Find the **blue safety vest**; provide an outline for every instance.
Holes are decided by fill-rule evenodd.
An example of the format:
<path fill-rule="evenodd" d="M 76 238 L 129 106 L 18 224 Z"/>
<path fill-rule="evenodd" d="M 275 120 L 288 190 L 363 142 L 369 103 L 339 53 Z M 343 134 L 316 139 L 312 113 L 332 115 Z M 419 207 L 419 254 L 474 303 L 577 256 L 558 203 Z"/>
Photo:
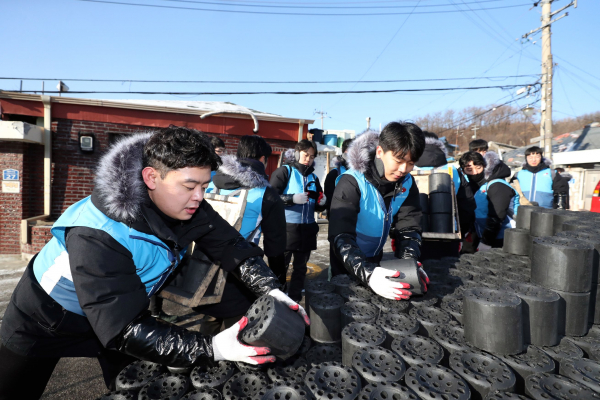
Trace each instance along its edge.
<path fill-rule="evenodd" d="M 475 226 L 480 237 L 482 237 L 483 232 L 485 229 L 487 221 L 489 206 L 488 196 L 487 193 L 490 186 L 497 183 L 503 184 L 511 188 L 510 184 L 503 179 L 494 179 L 481 186 L 474 196 L 476 203 L 476 208 L 475 213 L 476 221 Z M 514 221 L 519 205 L 519 195 L 513 190 L 515 193 L 510 202 L 505 219 L 502 222 L 502 227 L 496 238 L 498 239 L 504 239 L 504 230 L 515 226 Z"/>
<path fill-rule="evenodd" d="M 455 189 L 455 194 L 457 194 L 461 184 L 458 170 L 455 167 L 448 164 L 447 164 L 437 167 L 419 167 L 415 166 L 413 170 L 425 170 L 440 171 L 444 171 L 448 173 L 452 172 L 451 175 L 454 183 Z"/>
<path fill-rule="evenodd" d="M 309 190 L 317 191 L 316 178 L 313 172 L 307 176 L 303 176 L 297 169 L 285 164 L 285 166 L 289 173 L 289 178 L 288 183 L 282 194 L 294 194 L 303 193 Z M 309 198 L 307 203 L 303 204 L 295 204 L 292 206 L 285 207 L 286 223 L 303 224 L 315 223 L 314 212 L 316 201 L 313 199 Z"/>
<path fill-rule="evenodd" d="M 211 171 L 211 181 L 207 187 L 207 188 L 205 191 L 205 193 L 214 193 L 216 189 L 216 188 L 213 181 L 214 177 L 215 176 L 217 171 Z"/>
<path fill-rule="evenodd" d="M 408 196 L 411 187 L 413 183 L 413 179 L 411 175 L 407 175 L 401 183 L 401 190 L 393 197 L 388 208 L 386 209 L 384 200 L 379 192 L 366 178 L 364 174 L 353 169 L 350 169 L 344 173 L 354 177 L 357 182 L 361 192 L 360 209 L 357 219 L 356 231 L 358 247 L 364 252 L 367 257 L 372 257 L 378 255 L 382 250 L 387 240 L 393 219 Z M 341 176 L 336 179 L 337 184 Z"/>
<path fill-rule="evenodd" d="M 552 172 L 548 167 L 536 173 L 533 173 L 524 169 L 517 173 L 517 177 L 522 192 L 525 198 L 530 201 L 534 201 L 538 203 L 540 207 L 549 208 L 553 208 L 553 186 Z"/>
<path fill-rule="evenodd" d="M 261 232 L 260 224 L 262 220 L 262 204 L 264 195 L 267 187 L 260 187 L 249 189 L 246 201 L 246 204 L 242 221 L 241 227 L 239 231 L 242 236 L 248 241 L 258 244 L 261 236 Z M 218 193 L 222 195 L 228 195 L 240 189 L 225 190 L 221 189 Z"/>
<path fill-rule="evenodd" d="M 152 296 L 162 285 L 181 260 L 187 249 L 181 251 L 178 259 L 168 246 L 155 236 L 140 232 L 123 223 L 112 220 L 94 206 L 89 196 L 67 208 L 65 212 L 54 224 L 51 230 L 53 237 L 43 248 L 36 257 L 33 267 L 34 274 L 39 283 L 49 296 L 67 310 L 80 315 L 85 315 L 79 304 L 72 277 L 66 243 L 65 233 L 67 228 L 74 227 L 88 227 L 106 232 L 131 253 L 136 269 L 136 273 L 145 287 L 148 297 Z"/>
<path fill-rule="evenodd" d="M 347 168 L 342 165 L 340 165 L 336 168 L 338 171 L 338 176 L 341 175 L 347 171 Z"/>

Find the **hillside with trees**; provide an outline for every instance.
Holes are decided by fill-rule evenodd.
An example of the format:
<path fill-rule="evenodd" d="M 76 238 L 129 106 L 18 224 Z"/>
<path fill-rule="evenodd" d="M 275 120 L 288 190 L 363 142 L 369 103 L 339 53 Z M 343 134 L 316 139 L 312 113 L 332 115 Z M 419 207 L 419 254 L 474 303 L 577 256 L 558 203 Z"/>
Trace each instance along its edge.
<path fill-rule="evenodd" d="M 477 125 L 477 138 L 508 144 L 519 147 L 529 145 L 531 139 L 540 135 L 539 116 L 527 117 L 516 107 L 509 105 L 502 106 L 494 109 L 494 104 L 484 107 L 469 107 L 459 111 L 451 110 L 429 114 L 414 119 L 415 123 L 423 129 L 435 133 L 440 137 L 445 136 L 450 144 L 459 144 L 459 151 L 463 152 L 467 149 L 474 133 L 472 126 Z M 600 111 L 582 115 L 574 118 L 570 117 L 561 119 L 555 119 L 553 125 L 553 136 L 577 130 L 592 122 L 600 122 Z"/>

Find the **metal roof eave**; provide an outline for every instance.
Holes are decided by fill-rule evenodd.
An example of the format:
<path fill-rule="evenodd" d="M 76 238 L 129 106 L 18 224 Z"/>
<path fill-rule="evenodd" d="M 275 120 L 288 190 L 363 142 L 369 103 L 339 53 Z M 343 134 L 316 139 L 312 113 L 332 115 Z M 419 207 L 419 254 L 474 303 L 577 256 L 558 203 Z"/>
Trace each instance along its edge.
<path fill-rule="evenodd" d="M 108 100 L 100 100 L 50 96 L 53 103 L 81 105 L 116 108 L 179 114 L 201 115 L 215 110 L 208 110 L 161 106 L 130 103 Z M 305 124 L 313 124 L 314 120 L 299 118 L 289 118 L 259 114 L 255 114 L 258 121 L 266 121 L 290 123 L 297 124 L 301 121 Z M 41 95 L 4 91 L 0 90 L 0 98 L 29 101 L 41 101 Z M 239 119 L 251 119 L 250 115 L 226 113 L 228 114 L 218 114 L 214 116 L 224 116 Z"/>

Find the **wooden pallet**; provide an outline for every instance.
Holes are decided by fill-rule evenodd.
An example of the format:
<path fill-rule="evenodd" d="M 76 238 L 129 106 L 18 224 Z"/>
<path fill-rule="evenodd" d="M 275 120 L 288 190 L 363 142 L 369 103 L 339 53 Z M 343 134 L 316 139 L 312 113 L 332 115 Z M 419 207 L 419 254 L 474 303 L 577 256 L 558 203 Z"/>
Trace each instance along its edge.
<path fill-rule="evenodd" d="M 450 240 L 454 241 L 463 239 L 460 232 L 460 222 L 458 218 L 458 213 L 456 196 L 456 192 L 453 180 L 451 178 L 452 209 L 453 231 L 448 233 L 428 232 L 422 232 L 422 240 L 429 240 L 433 241 L 438 240 L 442 240 L 446 241 Z M 422 170 L 414 170 L 410 172 L 416 183 L 420 193 L 429 194 L 429 176 L 434 173 L 447 173 L 442 171 Z"/>
<path fill-rule="evenodd" d="M 185 260 L 176 270 L 165 286 L 157 294 L 161 297 L 187 307 L 194 307 L 202 305 L 220 303 L 227 278 L 227 272 L 223 271 L 218 264 L 213 263 L 198 249 L 192 244 L 188 249 L 188 255 Z M 247 200 L 248 190 L 241 190 L 228 195 L 222 195 L 210 193 L 205 195 L 204 200 L 208 202 L 219 215 L 237 230 L 240 230 Z"/>

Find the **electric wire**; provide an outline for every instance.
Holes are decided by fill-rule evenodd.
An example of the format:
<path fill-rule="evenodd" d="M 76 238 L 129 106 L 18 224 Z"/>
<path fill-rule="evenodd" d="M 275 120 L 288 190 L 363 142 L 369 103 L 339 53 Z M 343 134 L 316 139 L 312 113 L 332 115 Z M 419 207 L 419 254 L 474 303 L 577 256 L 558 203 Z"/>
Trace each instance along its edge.
<path fill-rule="evenodd" d="M 459 80 L 473 80 L 477 79 L 500 80 L 513 79 L 511 78 L 539 77 L 541 74 L 525 74 L 523 75 L 493 76 L 489 77 L 467 77 L 445 78 L 409 79 L 391 80 L 374 80 L 342 81 L 225 81 L 203 80 L 150 80 L 128 79 L 97 79 L 93 78 L 89 79 L 83 78 L 42 78 L 20 77 L 0 77 L 0 80 L 17 80 L 48 81 L 91 82 L 121 82 L 144 83 L 173 83 L 224 84 L 336 84 L 359 83 L 395 83 L 418 82 L 450 81 Z"/>
<path fill-rule="evenodd" d="M 304 5 L 269 5 L 247 4 L 232 4 L 216 2 L 193 0 L 162 0 L 160 1 L 171 2 L 184 3 L 199 4 L 216 5 L 236 7 L 248 7 L 271 8 L 281 8 L 288 9 L 286 8 L 299 9 L 370 9 L 387 8 L 412 8 L 417 6 L 408 5 L 394 6 L 326 6 L 314 5 L 310 6 Z M 428 4 L 423 5 L 418 5 L 418 8 L 449 7 L 453 4 L 440 4 L 436 5 Z M 496 2 L 501 0 L 485 0 L 481 1 L 477 1 L 465 3 L 463 2 L 465 5 L 470 4 L 479 4 L 483 3 Z"/>
<path fill-rule="evenodd" d="M 263 95 L 267 94 L 272 95 L 294 95 L 317 94 L 354 94 L 377 93 L 415 92 L 430 91 L 474 90 L 497 89 L 506 89 L 524 86 L 522 85 L 498 85 L 494 86 L 484 86 L 453 88 L 424 88 L 402 89 L 366 90 L 330 91 L 260 91 L 252 92 L 248 91 L 230 92 L 179 92 L 175 91 L 171 92 L 165 91 L 75 91 L 69 90 L 68 92 L 56 91 L 45 91 L 45 93 L 96 94 L 129 94 L 152 95 Z M 34 91 L 30 90 L 24 90 L 20 93 L 37 93 L 39 90 Z"/>
<path fill-rule="evenodd" d="M 417 5 L 419 5 L 421 0 L 419 0 L 415 7 L 411 10 L 411 14 L 407 16 L 383 49 L 382 50 L 371 64 L 367 70 L 362 74 L 358 81 L 360 82 L 368 73 L 373 67 L 386 50 L 394 40 L 398 34 L 404 26 L 414 11 Z M 346 95 L 343 95 L 333 104 L 327 108 L 328 111 L 337 105 L 344 99 Z M 349 89 L 352 90 L 355 88 L 358 83 L 356 83 Z"/>
<path fill-rule="evenodd" d="M 287 12 L 273 12 L 261 11 L 239 10 L 231 10 L 204 8 L 185 7 L 150 4 L 143 4 L 114 1 L 100 0 L 75 0 L 75 1 L 107 4 L 143 7 L 186 10 L 228 13 L 253 14 L 268 15 L 284 15 L 307 16 L 381 16 L 400 15 L 423 14 L 430 14 L 451 13 L 462 12 L 459 10 L 421 11 L 412 13 L 408 12 L 391 12 L 369 13 L 315 13 L 297 12 L 293 13 Z M 527 4 L 505 5 L 506 6 L 490 7 L 485 9 L 475 10 L 477 11 L 501 9 L 529 6 L 528 2 Z"/>

